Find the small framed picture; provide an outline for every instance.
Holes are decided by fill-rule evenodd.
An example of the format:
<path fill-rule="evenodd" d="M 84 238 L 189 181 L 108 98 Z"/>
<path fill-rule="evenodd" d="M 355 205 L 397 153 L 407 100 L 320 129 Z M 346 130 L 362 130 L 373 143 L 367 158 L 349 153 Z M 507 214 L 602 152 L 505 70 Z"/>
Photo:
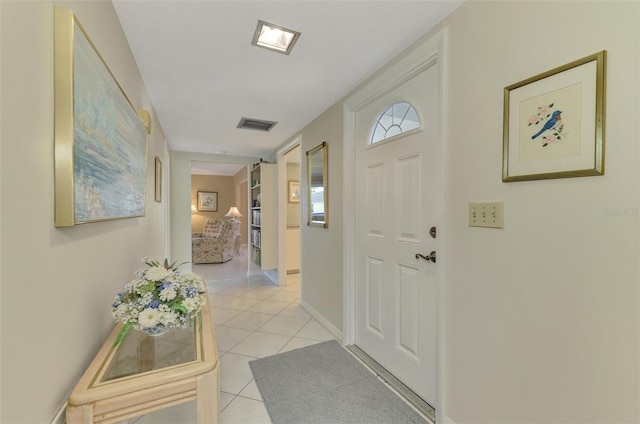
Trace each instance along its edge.
<path fill-rule="evenodd" d="M 503 181 L 507 182 L 589 176 L 604 175 L 606 51 L 602 51 L 509 86 L 504 89 L 503 156 Z"/>
<path fill-rule="evenodd" d="M 295 180 L 289 180 L 288 183 L 288 203 L 299 203 L 300 201 L 300 182 Z"/>
<path fill-rule="evenodd" d="M 155 156 L 155 202 L 161 203 L 162 199 L 162 163 L 159 157 Z"/>
<path fill-rule="evenodd" d="M 218 192 L 211 192 L 197 191 L 197 205 L 198 211 L 205 212 L 218 212 Z"/>

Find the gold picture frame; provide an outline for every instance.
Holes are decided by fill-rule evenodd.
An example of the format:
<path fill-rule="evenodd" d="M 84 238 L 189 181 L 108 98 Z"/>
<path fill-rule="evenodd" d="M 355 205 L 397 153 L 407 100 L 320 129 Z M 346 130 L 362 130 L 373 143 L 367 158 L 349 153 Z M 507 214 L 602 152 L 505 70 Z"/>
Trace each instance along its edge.
<path fill-rule="evenodd" d="M 294 180 L 289 180 L 288 183 L 288 203 L 300 203 L 300 199 L 301 195 L 300 190 L 300 181 Z"/>
<path fill-rule="evenodd" d="M 506 87 L 504 91 L 503 152 L 503 182 L 523 181 L 604 175 L 605 167 L 605 116 L 606 50 L 596 53 Z"/>
<path fill-rule="evenodd" d="M 155 202 L 160 203 L 162 202 L 162 163 L 160 158 L 157 155 L 155 158 L 155 189 L 154 198 Z"/>
<path fill-rule="evenodd" d="M 94 222 L 145 216 L 146 197 L 147 147 L 147 128 L 72 11 L 61 7 L 54 7 L 54 119 L 55 227 L 65 227 Z"/>
<path fill-rule="evenodd" d="M 307 164 L 307 198 L 306 202 L 307 210 L 307 225 L 311 227 L 319 227 L 328 228 L 329 221 L 328 170 L 328 145 L 325 140 L 321 144 L 306 152 Z"/>

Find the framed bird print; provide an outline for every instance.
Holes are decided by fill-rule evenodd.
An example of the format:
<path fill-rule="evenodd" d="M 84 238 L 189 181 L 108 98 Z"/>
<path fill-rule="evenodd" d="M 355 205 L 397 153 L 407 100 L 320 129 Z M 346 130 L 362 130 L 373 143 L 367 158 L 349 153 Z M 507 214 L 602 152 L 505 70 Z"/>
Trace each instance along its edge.
<path fill-rule="evenodd" d="M 200 212 L 218 212 L 218 192 L 211 192 L 197 191 L 197 210 Z"/>
<path fill-rule="evenodd" d="M 503 155 L 503 181 L 507 182 L 604 175 L 606 51 L 602 51 L 511 85 L 504 88 Z"/>

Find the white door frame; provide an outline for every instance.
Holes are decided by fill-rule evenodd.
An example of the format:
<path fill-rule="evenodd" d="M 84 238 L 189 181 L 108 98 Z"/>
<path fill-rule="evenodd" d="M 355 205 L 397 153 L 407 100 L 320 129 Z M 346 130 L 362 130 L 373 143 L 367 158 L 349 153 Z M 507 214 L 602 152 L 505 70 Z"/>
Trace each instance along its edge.
<path fill-rule="evenodd" d="M 344 130 L 343 135 L 343 177 L 344 181 L 343 202 L 343 252 L 344 256 L 343 269 L 343 344 L 350 345 L 355 344 L 356 306 L 356 273 L 355 258 L 356 218 L 355 189 L 356 185 L 355 170 L 356 151 L 355 120 L 356 112 L 368 104 L 398 87 L 435 63 L 438 70 L 438 103 L 440 108 L 439 131 L 439 141 L 442 145 L 443 177 L 443 187 L 446 187 L 445 173 L 446 165 L 446 149 L 444 133 L 445 111 L 444 93 L 446 85 L 445 62 L 445 46 L 446 30 L 442 30 L 397 60 L 345 101 L 343 107 Z M 436 410 L 436 422 L 442 422 L 445 416 L 443 409 L 445 392 L 443 374 L 445 357 L 444 352 L 444 288 L 446 281 L 446 258 L 443 254 L 446 250 L 446 237 L 441 241 L 442 251 L 438 257 L 438 262 L 441 267 L 441 276 L 437 289 L 437 319 L 436 384 L 437 398 L 434 406 Z M 438 234 L 446 235 L 446 190 L 445 188 L 443 209 L 444 209 L 442 228 L 438 228 Z"/>
<path fill-rule="evenodd" d="M 278 285 L 286 285 L 287 273 L 287 266 L 286 262 L 287 252 L 286 238 L 287 222 L 286 214 L 288 199 L 287 175 L 286 170 L 286 160 L 285 156 L 292 150 L 301 145 L 301 135 L 298 135 L 277 150 L 277 161 L 278 207 L 278 265 L 277 269 L 278 279 Z M 301 214 L 302 212 L 302 204 L 301 206 Z M 302 274 L 302 269 L 299 270 Z M 302 230 L 300 234 L 302 237 Z"/>

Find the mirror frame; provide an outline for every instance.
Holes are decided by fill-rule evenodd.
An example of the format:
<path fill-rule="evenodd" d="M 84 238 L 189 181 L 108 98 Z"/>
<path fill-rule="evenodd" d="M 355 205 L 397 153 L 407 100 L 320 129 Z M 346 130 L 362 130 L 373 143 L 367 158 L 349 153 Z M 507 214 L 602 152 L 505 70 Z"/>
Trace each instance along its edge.
<path fill-rule="evenodd" d="M 307 162 L 307 225 L 313 227 L 319 227 L 328 228 L 328 211 L 329 207 L 328 200 L 328 149 L 327 142 L 323 141 L 321 144 L 306 152 Z M 322 176 L 324 189 L 323 201 L 324 203 L 324 221 L 312 220 L 312 167 L 311 165 L 313 156 L 318 154 L 322 154 L 323 172 Z"/>

